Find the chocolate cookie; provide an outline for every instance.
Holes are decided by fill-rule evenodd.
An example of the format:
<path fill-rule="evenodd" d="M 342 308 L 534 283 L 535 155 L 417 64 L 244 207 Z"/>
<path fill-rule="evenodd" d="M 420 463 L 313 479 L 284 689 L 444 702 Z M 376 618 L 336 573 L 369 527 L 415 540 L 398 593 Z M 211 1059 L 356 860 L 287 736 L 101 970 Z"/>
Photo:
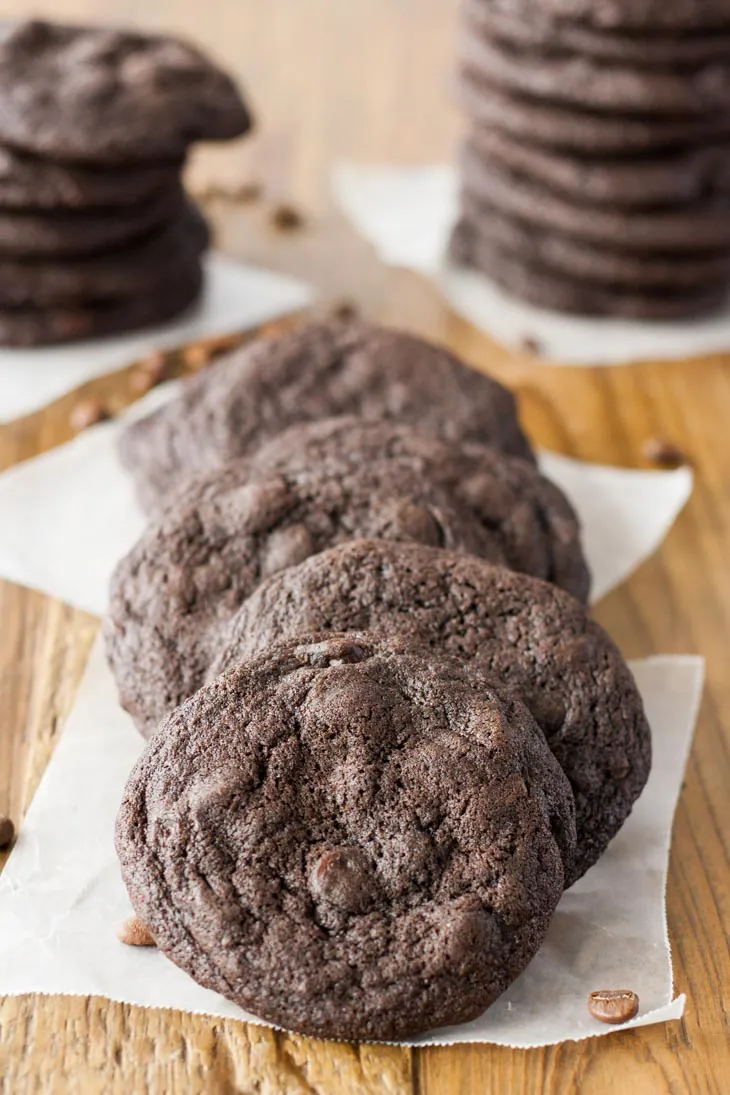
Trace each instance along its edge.
<path fill-rule="evenodd" d="M 404 468 L 427 488 L 438 489 L 461 511 L 470 513 L 479 531 L 479 545 L 470 549 L 477 555 L 558 584 L 584 602 L 589 598 L 590 576 L 581 546 L 579 520 L 564 494 L 531 464 L 474 442 L 455 443 L 421 435 L 411 428 L 392 421 L 377 422 L 347 416 L 297 425 L 279 434 L 254 454 L 251 463 L 256 472 L 285 473 L 306 479 L 315 468 L 319 477 L 325 472 L 339 477 L 347 467 L 359 473 L 366 467 L 382 469 L 383 482 L 404 474 Z M 385 535 L 382 529 L 377 535 L 387 539 L 407 537 Z M 442 535 L 440 546 L 450 546 Z"/>
<path fill-rule="evenodd" d="M 334 322 L 310 324 L 276 339 L 260 339 L 226 357 L 200 375 L 186 382 L 181 395 L 173 402 L 127 429 L 121 440 L 122 461 L 135 477 L 141 502 L 149 511 L 165 501 L 172 489 L 192 475 L 247 454 L 290 424 L 341 414 L 354 414 L 373 419 L 391 418 L 413 425 L 421 432 L 454 440 L 475 440 L 532 460 L 530 445 L 519 427 L 514 396 L 496 381 L 465 366 L 447 350 L 407 334 L 358 322 Z"/>
<path fill-rule="evenodd" d="M 63 161 L 129 164 L 134 161 L 180 160 L 194 141 L 228 139 L 242 135 L 250 126 L 250 117 L 232 80 L 192 46 L 172 38 L 104 28 L 83 28 L 30 20 L 16 26 L 0 42 L 0 144 Z"/>
<path fill-rule="evenodd" d="M 700 64 L 693 70 L 678 71 L 673 66 L 647 68 L 592 59 L 581 53 L 552 54 L 543 48 L 531 50 L 520 49 L 489 36 L 481 29 L 468 22 L 460 41 L 459 54 L 462 65 L 477 73 L 483 72 L 491 82 L 509 91 L 530 97 L 613 114 L 678 116 L 715 114 L 726 110 L 730 88 L 730 58 L 723 63 Z"/>
<path fill-rule="evenodd" d="M 479 127 L 469 135 L 465 182 L 477 192 L 483 189 L 484 178 L 494 167 L 516 173 L 533 184 L 545 186 L 578 202 L 616 207 L 648 207 L 700 202 L 717 197 L 727 199 L 730 194 L 730 146 L 726 144 L 685 148 L 674 152 L 647 158 L 588 157 L 551 150 L 517 139 L 496 129 Z"/>
<path fill-rule="evenodd" d="M 705 283 L 696 283 L 687 278 L 679 279 L 677 285 L 610 282 L 607 269 L 605 278 L 594 275 L 591 279 L 567 272 L 557 264 L 550 264 L 543 255 L 539 258 L 526 257 L 510 247 L 503 247 L 478 232 L 472 219 L 464 218 L 456 226 L 451 238 L 450 255 L 457 264 L 474 268 L 514 295 L 540 308 L 584 315 L 624 317 L 631 319 L 672 320 L 697 317 L 719 310 L 727 301 L 729 292 L 726 273 L 722 273 Z M 602 251 L 591 252 L 591 245 L 583 245 L 595 268 L 600 266 Z M 539 251 L 539 239 L 532 250 Z"/>
<path fill-rule="evenodd" d="M 691 34 L 668 30 L 637 33 L 630 30 L 591 26 L 587 23 L 575 22 L 537 11 L 535 5 L 528 13 L 516 14 L 512 4 L 508 9 L 484 0 L 462 0 L 469 21 L 486 31 L 490 36 L 521 49 L 539 49 L 552 55 L 570 53 L 599 60 L 635 65 L 639 67 L 696 65 L 712 62 L 727 63 L 730 56 L 730 23 L 726 29 L 703 32 L 693 29 Z"/>
<path fill-rule="evenodd" d="M 730 243 L 730 196 L 647 210 L 627 210 L 580 204 L 518 174 L 493 166 L 490 172 L 481 172 L 477 191 L 469 148 L 463 152 L 465 186 L 462 203 L 465 215 L 477 219 L 483 205 L 542 228 L 559 231 L 576 239 L 622 249 L 629 253 L 690 251 L 726 251 Z"/>
<path fill-rule="evenodd" d="M 549 18 L 570 23 L 578 23 L 607 30 L 621 29 L 635 31 L 707 32 L 716 29 L 730 29 L 730 11 L 726 0 L 603 0 L 599 3 L 594 0 L 533 0 L 482 0 L 486 5 L 498 11 L 505 10 L 524 18 Z"/>
<path fill-rule="evenodd" d="M 480 269 L 492 276 L 497 265 L 504 256 L 513 256 L 534 270 L 557 272 L 559 277 L 611 288 L 629 290 L 643 298 L 652 293 L 694 291 L 701 286 L 715 287 L 730 280 L 730 256 L 722 252 L 671 254 L 628 254 L 619 250 L 579 241 L 559 233 L 535 228 L 515 218 L 493 211 L 491 216 L 480 214 L 479 221 L 463 218 L 456 224 L 451 241 L 451 253 L 455 262 Z"/>
<path fill-rule="evenodd" d="M 522 542 L 529 527 L 541 541 L 532 554 L 540 563 L 546 537 L 521 510 L 513 498 L 513 513 L 493 528 L 468 500 L 469 484 L 465 484 L 463 497 L 452 497 L 444 482 L 430 481 L 423 468 L 396 459 L 371 461 L 359 465 L 332 459 L 290 472 L 255 471 L 245 459 L 216 469 L 187 486 L 117 567 L 112 579 L 106 633 L 108 657 L 118 684 L 121 703 L 132 715 L 143 735 L 150 736 L 162 718 L 203 684 L 231 616 L 264 578 L 337 543 L 363 536 L 419 542 L 473 553 L 500 563 L 521 549 L 524 560 L 530 562 L 531 544 Z M 470 466 L 474 491 L 482 491 L 486 511 L 489 493 L 480 480 L 477 459 Z M 495 476 L 492 485 L 493 512 L 497 518 L 499 480 Z M 561 519 L 556 510 L 554 526 L 556 542 L 563 533 Z M 574 575 L 587 584 L 587 575 L 576 558 Z M 547 487 L 543 497 L 554 499 Z"/>
<path fill-rule="evenodd" d="M 186 198 L 180 183 L 171 190 L 160 192 L 146 202 L 112 210 L 65 210 L 60 212 L 0 209 L 0 254 L 24 256 L 79 256 L 102 251 L 130 243 L 180 217 L 186 208 Z"/>
<path fill-rule="evenodd" d="M 596 862 L 628 816 L 649 775 L 652 744 L 642 702 L 631 674 L 615 645 L 575 599 L 554 586 L 468 556 L 421 546 L 373 541 L 353 541 L 316 556 L 267 580 L 243 605 L 230 625 L 229 637 L 211 671 L 211 677 L 279 640 L 316 630 L 385 629 L 390 634 L 399 633 L 474 663 L 524 700 L 547 737 L 548 743 L 569 779 L 575 796 L 578 839 L 576 860 L 567 873 L 568 886 Z"/>
<path fill-rule="evenodd" d="M 38 258 L 34 260 L 0 256 L 0 307 L 10 305 L 55 306 L 125 298 L 160 292 L 164 295 L 171 275 L 178 279 L 187 272 L 197 272 L 200 257 L 209 245 L 210 233 L 207 223 L 196 206 L 189 204 L 182 215 L 160 229 L 127 246 L 91 255 L 65 259 Z"/>
<path fill-rule="evenodd" d="M 484 1011 L 529 963 L 545 936 L 563 885 L 563 855 L 570 856 L 574 839 L 571 791 L 532 719 L 520 701 L 502 698 L 481 675 L 452 662 L 366 634 L 303 637 L 278 646 L 207 685 L 167 719 L 132 771 L 117 819 L 116 846 L 131 904 L 164 953 L 197 981 L 265 1020 L 302 1033 L 340 1039 L 398 1039 L 444 1025 L 469 1021 Z"/>
<path fill-rule="evenodd" d="M 128 206 L 147 201 L 161 191 L 169 191 L 177 185 L 183 166 L 183 160 L 137 164 L 130 168 L 120 165 L 111 169 L 42 159 L 24 154 L 7 147 L 0 147 L 0 208 L 66 209 Z"/>
<path fill-rule="evenodd" d="M 167 322 L 192 306 L 200 296 L 203 283 L 203 275 L 199 265 L 187 271 L 179 271 L 153 293 L 119 299 L 92 301 L 83 304 L 43 308 L 23 307 L 0 307 L 0 345 L 26 347 L 71 341 L 122 333 Z"/>
<path fill-rule="evenodd" d="M 489 125 L 529 142 L 548 147 L 562 148 L 588 154 L 627 154 L 633 152 L 641 154 L 657 149 L 672 149 L 679 146 L 718 142 L 730 136 L 730 113 L 716 112 L 706 116 L 666 117 L 659 115 L 652 117 L 624 116 L 579 110 L 512 94 L 478 74 L 465 68 L 460 75 L 457 94 L 462 107 L 475 123 Z"/>

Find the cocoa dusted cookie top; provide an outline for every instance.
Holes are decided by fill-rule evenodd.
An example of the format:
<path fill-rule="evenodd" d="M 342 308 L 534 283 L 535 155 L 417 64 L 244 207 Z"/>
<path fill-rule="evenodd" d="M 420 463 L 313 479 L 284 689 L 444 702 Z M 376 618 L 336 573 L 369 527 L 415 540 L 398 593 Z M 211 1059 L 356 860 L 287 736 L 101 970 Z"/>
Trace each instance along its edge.
<path fill-rule="evenodd" d="M 589 597 L 590 575 L 582 549 L 579 519 L 565 495 L 531 463 L 475 442 L 460 443 L 420 434 L 412 427 L 393 421 L 368 421 L 351 415 L 292 426 L 263 446 L 252 458 L 252 467 L 258 471 L 307 475 L 312 468 L 340 470 L 347 466 L 358 468 L 389 460 L 395 469 L 409 468 L 421 481 L 443 489 L 456 504 L 471 513 L 480 531 L 484 547 L 472 553 L 559 585 L 585 603 Z M 438 546 L 451 547 L 445 540 Z"/>
<path fill-rule="evenodd" d="M 117 820 L 116 845 L 132 906 L 162 951 L 193 978 L 263 1019 L 306 1034 L 345 1039 L 394 1039 L 473 1019 L 486 1009 L 528 964 L 542 942 L 563 887 L 563 856 L 570 856 L 575 838 L 571 789 L 525 706 L 495 691 L 487 679 L 467 666 L 369 634 L 299 637 L 275 647 L 205 686 L 165 721 L 132 771 Z"/>
<path fill-rule="evenodd" d="M 247 132 L 252 121 L 233 81 L 193 46 L 174 38 L 101 27 L 75 27 L 34 20 L 11 27 L 0 42 L 0 142 L 21 150 L 63 160 L 108 163 L 142 160 L 179 160 L 194 141 L 229 139 Z"/>
<path fill-rule="evenodd" d="M 596 862 L 629 814 L 648 777 L 651 763 L 651 737 L 642 702 L 631 673 L 616 646 L 577 600 L 551 584 L 489 564 L 478 558 L 418 545 L 370 540 L 351 542 L 325 552 L 266 580 L 235 615 L 211 676 L 278 641 L 305 631 L 371 629 L 401 634 L 474 663 L 522 698 L 533 714 L 570 781 L 576 800 L 578 843 L 575 862 L 566 871 L 569 885 Z"/>
<path fill-rule="evenodd" d="M 553 18 L 558 21 L 581 22 L 607 30 L 624 29 L 651 31 L 672 30 L 700 31 L 730 27 L 730 5 L 727 0 L 483 0 L 485 6 L 512 14 Z"/>
<path fill-rule="evenodd" d="M 275 339 L 258 339 L 185 383 L 181 394 L 174 401 L 128 428 L 121 441 L 122 460 L 135 477 L 141 501 L 148 511 L 159 507 L 183 479 L 250 453 L 278 432 L 295 423 L 342 414 L 353 414 L 372 419 L 392 419 L 409 424 L 420 432 L 459 441 L 477 441 L 527 459 L 534 459 L 528 442 L 520 428 L 514 396 L 498 382 L 470 368 L 445 349 L 408 334 L 361 322 L 331 322 L 309 324 Z"/>

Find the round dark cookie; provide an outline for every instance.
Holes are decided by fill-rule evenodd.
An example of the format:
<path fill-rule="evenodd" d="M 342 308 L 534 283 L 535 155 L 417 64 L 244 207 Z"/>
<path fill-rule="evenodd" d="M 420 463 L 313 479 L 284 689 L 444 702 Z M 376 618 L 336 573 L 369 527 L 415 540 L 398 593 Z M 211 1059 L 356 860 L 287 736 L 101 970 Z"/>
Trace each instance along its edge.
<path fill-rule="evenodd" d="M 596 862 L 628 816 L 647 779 L 651 763 L 651 736 L 635 681 L 618 649 L 575 599 L 554 586 L 468 556 L 421 546 L 370 540 L 351 542 L 322 553 L 269 579 L 245 602 L 231 623 L 229 634 L 211 671 L 212 676 L 278 641 L 306 631 L 368 629 L 399 633 L 474 663 L 516 694 L 528 705 L 571 784 L 575 796 L 578 840 L 576 860 L 567 873 L 568 886 Z"/>
<path fill-rule="evenodd" d="M 655 286 L 645 287 L 589 281 L 569 274 L 540 260 L 527 259 L 513 251 L 473 235 L 468 222 L 461 221 L 456 227 L 451 240 L 451 257 L 457 264 L 471 267 L 489 278 L 514 296 L 542 309 L 588 316 L 620 317 L 639 320 L 674 320 L 694 318 L 719 311 L 727 302 L 730 289 L 727 278 L 704 285 Z"/>
<path fill-rule="evenodd" d="M 628 253 L 726 251 L 730 243 L 730 196 L 648 210 L 629 210 L 581 204 L 524 177 L 493 165 L 491 172 L 481 172 L 477 191 L 471 167 L 469 149 L 463 149 L 464 185 L 462 207 L 465 215 L 478 220 L 483 206 L 499 212 L 549 230 L 560 231 L 573 238 L 624 250 Z"/>
<path fill-rule="evenodd" d="M 248 460 L 239 460 L 192 481 L 149 526 L 132 551 L 118 564 L 111 581 L 109 611 L 105 627 L 108 657 L 116 679 L 122 704 L 145 736 L 151 735 L 163 717 L 203 684 L 231 617 L 264 578 L 335 544 L 363 536 L 423 543 L 473 553 L 499 563 L 517 552 L 519 536 L 504 520 L 504 536 L 489 527 L 464 497 L 453 497 L 443 482 L 431 481 L 422 469 L 398 459 L 368 461 L 359 465 L 332 458 L 307 469 L 256 472 Z M 530 544 L 525 542 L 522 555 L 529 561 Z M 521 517 L 514 502 L 516 523 Z"/>
<path fill-rule="evenodd" d="M 531 269 L 557 271 L 559 277 L 630 291 L 643 298 L 652 293 L 694 291 L 700 286 L 718 286 L 730 283 L 730 256 L 724 253 L 635 254 L 575 240 L 558 232 L 536 228 L 493 210 L 489 216 L 485 205 L 478 220 L 463 218 L 458 222 L 452 234 L 450 253 L 455 262 L 483 270 L 491 276 L 501 257 L 512 256 L 522 261 Z"/>
<path fill-rule="evenodd" d="M 581 54 L 550 54 L 541 49 L 531 50 L 517 49 L 502 41 L 488 37 L 484 31 L 466 24 L 460 39 L 459 58 L 462 65 L 478 73 L 483 72 L 490 81 L 512 93 L 610 114 L 681 116 L 716 114 L 726 110 L 730 88 L 730 61 L 700 65 L 694 69 L 679 71 L 673 66 L 648 69 L 596 60 Z"/>
<path fill-rule="evenodd" d="M 524 18 L 548 18 L 569 23 L 580 23 L 590 27 L 610 30 L 620 28 L 633 31 L 658 31 L 663 30 L 701 32 L 730 28 L 730 9 L 726 0 L 483 0 L 484 4 L 497 11 L 504 10 Z"/>
<path fill-rule="evenodd" d="M 686 33 L 668 30 L 635 32 L 628 28 L 623 29 L 597 28 L 585 23 L 569 21 L 531 10 L 528 17 L 515 13 L 513 4 L 509 9 L 480 0 L 463 0 L 469 22 L 483 29 L 487 34 L 516 48 L 543 51 L 548 54 L 576 54 L 599 60 L 635 65 L 639 67 L 696 65 L 716 61 L 726 63 L 730 57 L 730 23 L 725 30 Z"/>
<path fill-rule="evenodd" d="M 55 260 L 44 256 L 31 260 L 0 255 L 0 306 L 30 304 L 36 307 L 141 296 L 147 293 L 164 293 L 171 277 L 178 278 L 187 271 L 192 273 L 198 269 L 200 257 L 210 243 L 210 232 L 207 222 L 197 207 L 189 204 L 182 215 L 156 231 L 127 246 L 91 255 Z"/>
<path fill-rule="evenodd" d="M 474 1019 L 493 1003 L 530 961 L 544 939 L 563 886 L 563 855 L 570 858 L 575 838 L 571 790 L 526 708 L 518 701 L 500 696 L 483 676 L 459 664 L 367 634 L 303 637 L 276 647 L 208 684 L 166 720 L 131 773 L 117 819 L 116 846 L 131 904 L 163 953 L 200 983 L 267 1021 L 304 1034 L 343 1039 L 395 1039 Z"/>
<path fill-rule="evenodd" d="M 19 23 L 0 43 L 0 143 L 54 159 L 128 165 L 137 160 L 155 161 L 182 158 L 192 142 L 235 138 L 247 131 L 252 123 L 233 81 L 191 45 L 173 38 L 107 28 L 84 28 L 38 21 Z"/>
<path fill-rule="evenodd" d="M 495 128 L 480 127 L 471 132 L 467 141 L 468 157 L 466 186 L 480 192 L 485 174 L 489 174 L 496 163 L 498 169 L 517 173 L 532 184 L 545 186 L 578 202 L 615 207 L 647 207 L 699 202 L 719 196 L 727 199 L 730 194 L 730 143 L 685 148 L 674 152 L 643 159 L 588 157 L 551 150 L 519 140 Z"/>
<path fill-rule="evenodd" d="M 476 440 L 517 456 L 533 460 L 531 448 L 519 425 L 514 396 L 498 382 L 468 367 L 446 349 L 405 333 L 362 323 L 331 322 L 309 324 L 275 339 L 260 339 L 226 357 L 199 376 L 185 382 L 181 395 L 162 409 L 130 426 L 122 436 L 120 450 L 123 463 L 134 474 L 141 503 L 150 511 L 160 505 L 185 478 L 247 454 L 281 430 L 295 423 L 341 414 L 354 414 L 373 419 L 391 418 L 414 426 L 421 432 L 454 440 Z"/>
<path fill-rule="evenodd" d="M 716 144 L 730 136 L 730 113 L 716 112 L 707 116 L 665 117 L 658 115 L 651 117 L 626 116 L 602 114 L 535 100 L 509 93 L 481 75 L 463 68 L 458 84 L 457 95 L 462 107 L 475 124 L 493 126 L 519 139 L 542 146 L 568 149 L 585 154 L 643 155 L 657 149 L 670 149 L 686 145 Z"/>
<path fill-rule="evenodd" d="M 183 188 L 179 183 L 170 190 L 159 192 L 147 201 L 114 209 L 85 209 L 54 211 L 0 209 L 0 255 L 37 256 L 78 256 L 116 248 L 132 242 L 182 216 L 187 204 Z"/>
<path fill-rule="evenodd" d="M 200 296 L 203 285 L 203 275 L 200 265 L 196 266 L 187 271 L 179 271 L 154 292 L 118 300 L 91 301 L 84 304 L 38 308 L 24 307 L 8 308 L 0 307 L 0 345 L 28 347 L 120 334 L 168 322 L 194 305 Z"/>
<path fill-rule="evenodd" d="M 148 200 L 161 191 L 169 191 L 177 184 L 183 167 L 183 160 L 137 164 L 130 168 L 121 165 L 108 169 L 29 156 L 7 147 L 0 147 L 0 208 L 64 209 L 127 206 Z"/>
<path fill-rule="evenodd" d="M 584 602 L 589 598 L 590 576 L 581 545 L 579 519 L 565 495 L 532 464 L 474 442 L 457 443 L 422 435 L 409 427 L 393 421 L 368 421 L 350 415 L 294 426 L 276 436 L 253 455 L 251 464 L 254 471 L 309 476 L 314 468 L 320 476 L 326 468 L 338 476 L 348 466 L 354 469 L 392 464 L 394 477 L 405 467 L 420 481 L 442 491 L 460 510 L 471 514 L 479 529 L 481 546 L 472 553 L 559 585 Z"/>

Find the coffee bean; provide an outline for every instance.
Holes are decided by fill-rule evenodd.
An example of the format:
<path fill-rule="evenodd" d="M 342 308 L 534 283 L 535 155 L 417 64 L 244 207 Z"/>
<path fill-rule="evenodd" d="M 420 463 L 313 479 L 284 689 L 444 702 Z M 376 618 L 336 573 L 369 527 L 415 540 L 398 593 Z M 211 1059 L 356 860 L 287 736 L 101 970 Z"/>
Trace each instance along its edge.
<path fill-rule="evenodd" d="M 143 923 L 135 916 L 131 916 L 122 922 L 117 929 L 117 937 L 122 943 L 132 946 L 154 947 L 156 945 L 153 938 Z"/>
<path fill-rule="evenodd" d="M 273 227 L 281 231 L 293 231 L 302 228 L 304 224 L 304 217 L 296 208 L 288 204 L 281 204 L 272 210 L 270 220 Z"/>
<path fill-rule="evenodd" d="M 544 345 L 534 336 L 530 335 L 526 335 L 522 338 L 520 346 L 523 351 L 533 356 L 540 357 L 544 355 Z"/>
<path fill-rule="evenodd" d="M 13 822 L 7 815 L 0 815 L 0 849 L 8 847 L 13 841 L 15 834 L 15 827 Z"/>
<path fill-rule="evenodd" d="M 588 999 L 588 1010 L 592 1016 L 602 1022 L 612 1024 L 621 1024 L 635 1017 L 638 1012 L 639 1004 L 639 999 L 637 994 L 631 990 L 601 990 L 592 992 Z"/>
<path fill-rule="evenodd" d="M 689 463 L 688 458 L 681 448 L 669 440 L 661 437 L 653 437 L 646 440 L 642 447 L 642 454 L 646 460 L 663 467 L 670 468 L 675 468 Z"/>

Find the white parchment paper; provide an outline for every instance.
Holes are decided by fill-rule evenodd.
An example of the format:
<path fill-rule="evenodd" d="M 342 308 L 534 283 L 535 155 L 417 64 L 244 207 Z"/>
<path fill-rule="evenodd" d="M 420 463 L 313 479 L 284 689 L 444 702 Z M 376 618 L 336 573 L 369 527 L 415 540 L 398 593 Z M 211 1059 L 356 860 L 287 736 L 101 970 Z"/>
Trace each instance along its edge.
<path fill-rule="evenodd" d="M 455 168 L 443 164 L 417 167 L 341 164 L 333 170 L 332 183 L 336 201 L 360 233 L 372 244 L 385 264 L 413 269 L 436 283 L 455 311 L 509 348 L 522 349 L 526 338 L 539 343 L 541 361 L 567 365 L 597 365 L 624 364 L 638 360 L 676 359 L 730 350 L 730 297 L 726 309 L 715 316 L 690 321 L 652 322 L 576 317 L 537 308 L 518 300 L 480 274 L 458 268 L 446 259 L 446 247 L 458 210 L 458 176 Z"/>
<path fill-rule="evenodd" d="M 0 577 L 37 589 L 98 615 L 106 610 L 109 575 L 117 561 L 131 548 L 144 529 L 145 519 L 136 502 L 131 479 L 122 469 L 117 456 L 117 438 L 132 416 L 142 415 L 172 396 L 177 388 L 173 383 L 153 391 L 119 419 L 93 427 L 66 444 L 0 474 Z M 602 597 L 656 550 L 691 493 L 693 477 L 688 467 L 668 472 L 621 469 L 589 464 L 544 451 L 539 457 L 544 472 L 564 489 L 582 519 L 586 552 L 594 575 L 593 600 Z"/>
<path fill-rule="evenodd" d="M 72 714 L 21 829 L 19 839 L 0 880 L 0 994 L 39 993 L 93 994 L 148 1006 L 171 1007 L 214 1015 L 249 1018 L 231 1003 L 199 986 L 155 951 L 126 948 L 114 938 L 115 925 L 130 912 L 112 848 L 113 820 L 127 775 L 143 744 L 131 721 L 118 705 L 114 683 L 98 643 L 92 655 Z M 634 666 L 656 738 L 655 765 L 649 785 L 627 825 L 600 862 L 562 900 L 545 946 L 525 973 L 481 1020 L 418 1039 L 423 1042 L 489 1041 L 517 1046 L 540 1045 L 609 1032 L 587 1015 L 585 998 L 592 989 L 630 987 L 641 995 L 640 1024 L 680 1017 L 684 998 L 672 1000 L 671 960 L 666 938 L 664 894 L 671 824 L 701 689 L 702 665 L 698 658 L 655 658 Z M 143 415 L 175 394 L 176 383 L 154 390 L 121 419 L 94 427 L 69 443 L 0 475 L 0 576 L 32 586 L 99 614 L 105 609 L 109 571 L 142 531 L 145 522 L 116 454 L 117 435 L 131 416 Z M 583 520 L 587 553 L 598 597 L 620 581 L 658 546 L 693 489 L 691 471 L 639 472 L 590 465 L 543 452 L 542 467 L 569 493 Z"/>
<path fill-rule="evenodd" d="M 35 411 L 87 381 L 125 366 L 155 349 L 167 349 L 201 338 L 220 335 L 254 326 L 280 315 L 306 307 L 313 299 L 312 289 L 300 281 L 238 262 L 216 253 L 206 259 L 206 285 L 200 304 L 180 318 L 165 325 L 126 335 L 55 346 L 23 349 L 0 348 L 0 424 Z"/>
<path fill-rule="evenodd" d="M 113 850 L 113 825 L 126 777 L 143 745 L 129 717 L 118 707 L 113 680 L 98 642 L 92 653 L 74 709 L 20 831 L 17 844 L 0 879 L 0 994 L 41 993 L 95 995 L 151 1007 L 167 1007 L 258 1022 L 233 1004 L 197 984 L 154 949 L 127 948 L 115 939 L 115 927 L 130 911 Z M 590 1018 L 585 999 L 593 989 L 632 988 L 640 997 L 640 1014 L 629 1026 L 680 1018 L 685 998 L 672 999 L 671 958 L 666 934 L 665 893 L 671 826 L 702 688 L 702 659 L 673 656 L 632 663 L 654 733 L 655 757 L 651 778 L 630 819 L 601 860 L 561 900 L 544 946 L 525 972 L 484 1016 L 468 1024 L 423 1035 L 412 1045 L 484 1041 L 524 1048 L 605 1034 L 613 1030 Z"/>

